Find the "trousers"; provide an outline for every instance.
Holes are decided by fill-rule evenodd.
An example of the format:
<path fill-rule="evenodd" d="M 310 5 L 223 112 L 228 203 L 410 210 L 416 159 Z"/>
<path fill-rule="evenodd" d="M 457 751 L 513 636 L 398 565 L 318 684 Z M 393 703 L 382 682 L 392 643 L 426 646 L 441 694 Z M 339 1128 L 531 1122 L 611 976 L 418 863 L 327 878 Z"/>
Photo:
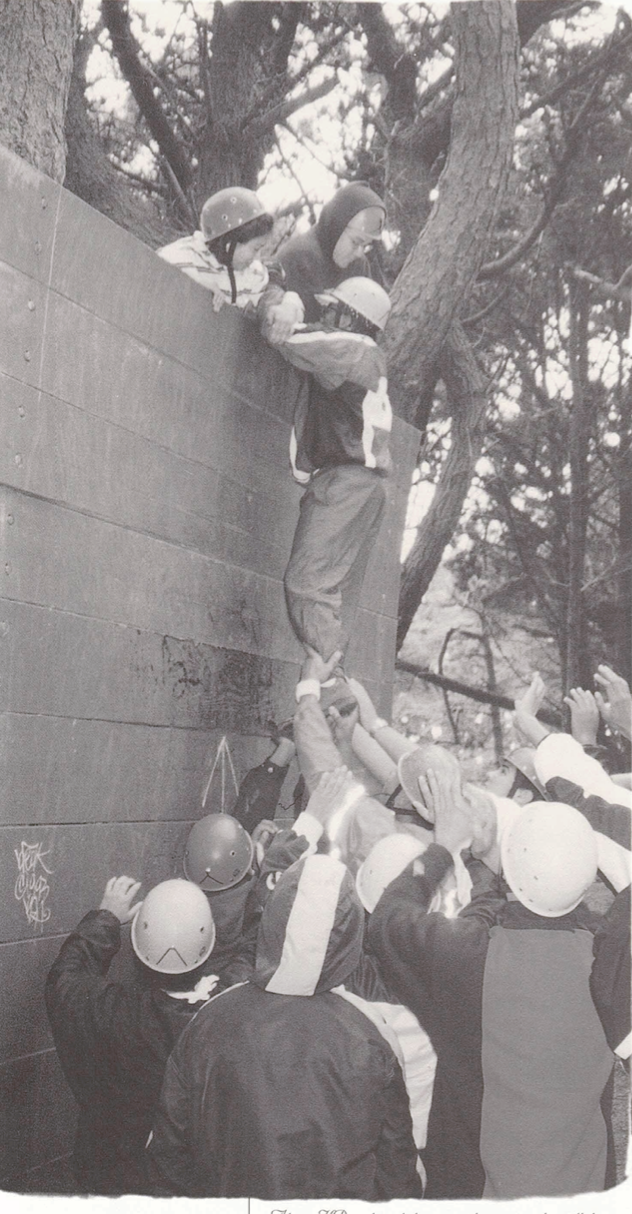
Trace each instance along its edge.
<path fill-rule="evenodd" d="M 294 631 L 300 642 L 314 648 L 326 661 L 336 649 L 344 650 L 354 623 L 368 561 L 380 528 L 386 501 L 384 478 L 374 471 L 358 464 L 349 464 L 324 469 L 316 474 L 304 493 L 291 553 L 284 577 L 284 585 L 288 614 Z"/>

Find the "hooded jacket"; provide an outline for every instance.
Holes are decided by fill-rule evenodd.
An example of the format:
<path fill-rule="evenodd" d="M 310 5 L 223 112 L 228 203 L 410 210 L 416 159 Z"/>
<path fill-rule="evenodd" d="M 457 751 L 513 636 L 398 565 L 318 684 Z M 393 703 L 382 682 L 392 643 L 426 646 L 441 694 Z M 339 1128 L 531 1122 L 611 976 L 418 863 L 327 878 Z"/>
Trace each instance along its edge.
<path fill-rule="evenodd" d="M 80 1184 L 92 1194 L 148 1193 L 144 1150 L 159 1097 L 166 1061 L 178 1036 L 202 1003 L 173 997 L 160 989 L 126 986 L 108 979 L 108 969 L 120 946 L 121 926 L 118 918 L 106 910 L 90 911 L 65 941 L 49 973 L 45 989 L 46 1006 L 61 1067 L 80 1109 L 72 1164 Z"/>
<path fill-rule="evenodd" d="M 253 1197 L 268 1201 L 323 1198 L 375 1201 L 420 1196 L 408 1101 L 398 1060 L 384 1035 L 357 1006 L 332 991 L 357 965 L 362 948 L 363 912 L 346 866 L 328 856 L 312 855 L 297 861 L 283 874 L 266 903 L 261 924 L 254 980 L 212 999 L 182 1037 L 167 1066 L 159 1113 L 148 1150 L 155 1195 Z"/>
<path fill-rule="evenodd" d="M 305 307 L 305 322 L 310 323 L 318 320 L 319 308 L 314 295 L 336 286 L 345 279 L 354 276 L 370 276 L 367 259 L 362 256 L 343 269 L 333 262 L 333 253 L 338 240 L 349 223 L 359 212 L 370 207 L 378 207 L 385 211 L 384 203 L 366 183 L 358 182 L 342 186 L 323 208 L 316 225 L 307 232 L 295 234 L 279 251 L 276 258 L 283 272 L 282 283 L 285 290 L 298 293 Z M 278 302 L 278 297 L 271 298 L 271 302 Z"/>

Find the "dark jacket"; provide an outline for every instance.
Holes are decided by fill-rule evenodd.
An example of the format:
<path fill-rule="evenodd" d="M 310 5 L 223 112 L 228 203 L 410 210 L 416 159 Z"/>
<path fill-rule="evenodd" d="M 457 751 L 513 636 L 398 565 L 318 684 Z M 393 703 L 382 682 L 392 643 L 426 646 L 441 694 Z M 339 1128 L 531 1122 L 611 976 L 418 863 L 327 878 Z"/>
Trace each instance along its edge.
<path fill-rule="evenodd" d="M 306 484 L 316 470 L 357 463 L 386 476 L 392 467 L 389 449 L 392 414 L 387 388 L 385 355 L 372 339 L 365 335 L 314 326 L 305 326 L 278 348 L 285 358 L 311 374 L 306 389 L 300 394 L 295 410 L 290 447 L 290 457 L 294 478 Z"/>
<path fill-rule="evenodd" d="M 81 1186 L 93 1194 L 148 1193 L 145 1170 L 145 1146 L 159 1097 L 166 1061 L 179 1035 L 201 1004 L 175 999 L 158 989 L 127 987 L 107 979 L 108 968 L 120 945 L 120 921 L 107 910 L 90 911 L 65 941 L 49 973 L 45 989 L 46 1006 L 60 1063 L 80 1109 L 74 1154 L 74 1169 Z"/>
<path fill-rule="evenodd" d="M 550 735 L 537 749 L 535 761 L 551 799 L 572 805 L 581 812 L 593 828 L 629 851 L 632 838 L 632 816 L 627 805 L 606 799 L 615 795 L 625 799 L 618 788 L 593 758 L 582 753 L 580 745 L 565 735 Z M 630 885 L 618 892 L 594 939 L 594 960 L 591 976 L 591 991 L 610 1045 L 622 1058 L 629 1058 L 632 1050 L 632 1036 L 630 984 Z"/>
<path fill-rule="evenodd" d="M 284 273 L 283 285 L 285 290 L 296 292 L 301 298 L 305 307 L 305 321 L 311 323 L 319 318 L 319 306 L 314 298 L 315 294 L 336 286 L 345 279 L 354 276 L 371 276 L 366 258 L 360 257 L 343 269 L 334 264 L 333 254 L 336 243 L 349 222 L 361 211 L 370 207 L 379 207 L 384 210 L 384 204 L 377 194 L 363 183 L 352 183 L 340 188 L 333 197 L 323 208 L 316 225 L 307 232 L 294 235 L 279 251 L 277 259 Z"/>
<path fill-rule="evenodd" d="M 363 914 L 350 876 L 342 863 L 316 854 L 291 866 L 280 878 L 266 904 L 261 924 L 254 981 L 229 990 L 211 1000 L 183 1034 L 168 1064 L 159 1111 L 148 1151 L 155 1194 L 220 1197 L 254 1197 L 268 1201 L 323 1198 L 380 1200 L 420 1196 L 410 1115 L 401 1070 L 391 1047 L 371 1021 L 359 1009 L 331 989 L 357 966 L 362 946 Z M 320 914 L 314 912 L 314 893 L 317 889 Z"/>
<path fill-rule="evenodd" d="M 456 920 L 426 912 L 433 893 L 452 861 L 446 849 L 432 845 L 423 858 L 426 873 L 416 876 L 410 867 L 388 887 L 370 918 L 369 939 L 391 991 L 413 1011 L 430 1036 L 438 1059 L 424 1160 L 428 1176 L 427 1198 L 557 1196 L 604 1189 L 609 1144 L 608 1127 L 600 1103 L 612 1071 L 613 1060 L 589 988 L 594 939 L 583 923 L 581 907 L 562 917 L 545 919 L 502 897 L 500 889 L 474 897 Z"/>

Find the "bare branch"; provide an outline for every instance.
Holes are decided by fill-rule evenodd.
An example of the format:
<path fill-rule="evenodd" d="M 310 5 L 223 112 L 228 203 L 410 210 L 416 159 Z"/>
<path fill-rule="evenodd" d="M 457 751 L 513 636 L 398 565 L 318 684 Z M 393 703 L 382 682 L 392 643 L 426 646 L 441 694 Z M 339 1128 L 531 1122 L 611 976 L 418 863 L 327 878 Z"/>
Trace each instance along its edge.
<path fill-rule="evenodd" d="M 613 298 L 628 304 L 632 301 L 632 265 L 628 267 L 616 284 L 589 273 L 579 268 L 568 265 L 566 269 L 577 279 L 593 286 L 600 297 L 606 299 Z"/>
<path fill-rule="evenodd" d="M 175 135 L 154 92 L 152 81 L 152 75 L 141 61 L 139 46 L 131 31 L 128 7 L 119 0 L 102 0 L 102 15 L 112 41 L 113 50 L 124 76 L 158 146 L 180 187 L 185 191 L 191 182 L 191 168 L 184 149 Z"/>
<path fill-rule="evenodd" d="M 567 185 L 567 171 L 580 146 L 579 133 L 585 134 L 583 122 L 587 112 L 598 94 L 605 77 L 603 72 L 595 81 L 566 132 L 566 149 L 558 162 L 540 215 L 531 228 L 518 244 L 501 257 L 482 266 L 478 276 L 479 282 L 499 277 L 524 257 L 546 226 Z"/>
<path fill-rule="evenodd" d="M 338 81 L 336 76 L 332 76 L 318 85 L 306 90 L 297 97 L 289 99 L 256 118 L 251 117 L 244 120 L 241 126 L 242 131 L 248 128 L 255 132 L 262 132 L 268 130 L 281 123 L 301 108 L 316 101 L 329 94 L 336 86 Z"/>
<path fill-rule="evenodd" d="M 610 39 L 607 45 L 594 55 L 581 69 L 571 74 L 551 90 L 520 110 L 519 119 L 524 120 L 540 109 L 553 104 L 568 92 L 578 85 L 606 62 L 610 62 L 622 50 L 628 47 L 632 41 L 632 33 L 628 33 L 619 41 L 614 43 Z"/>
<path fill-rule="evenodd" d="M 429 683 L 450 691 L 460 694 L 479 702 L 494 705 L 500 708 L 512 711 L 514 707 L 514 700 L 494 692 L 482 688 L 478 688 L 430 671 L 414 663 L 398 658 L 395 662 L 396 669 L 409 673 Z M 544 723 L 559 726 L 561 720 L 558 716 L 546 711 L 540 711 L 539 716 Z"/>

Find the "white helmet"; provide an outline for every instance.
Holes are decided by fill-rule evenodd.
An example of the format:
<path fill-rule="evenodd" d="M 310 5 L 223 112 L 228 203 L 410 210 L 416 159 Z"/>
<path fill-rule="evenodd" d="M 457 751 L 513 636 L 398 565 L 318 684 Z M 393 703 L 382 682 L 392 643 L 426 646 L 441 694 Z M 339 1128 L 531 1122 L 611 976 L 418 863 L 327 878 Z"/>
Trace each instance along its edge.
<path fill-rule="evenodd" d="M 597 875 L 597 839 L 590 825 L 579 811 L 565 804 L 552 802 L 532 802 L 523 809 L 503 835 L 501 841 L 501 863 L 505 878 L 515 896 L 527 908 L 544 917 L 557 917 L 568 913 L 576 907 Z"/>
<path fill-rule="evenodd" d="M 381 839 L 374 845 L 366 859 L 360 867 L 356 876 L 356 887 L 360 900 L 366 911 L 372 912 L 387 886 L 418 856 L 425 852 L 427 845 L 419 839 L 405 833 L 394 833 Z"/>
<path fill-rule="evenodd" d="M 324 293 L 315 295 L 317 301 L 325 304 L 334 301 L 341 302 L 362 316 L 379 329 L 384 329 L 391 307 L 390 299 L 386 291 L 378 284 L 369 278 L 361 276 L 347 278 L 336 287 L 328 290 Z"/>
<path fill-rule="evenodd" d="M 156 886 L 147 895 L 133 921 L 131 932 L 132 945 L 138 958 L 152 970 L 166 974 L 184 974 L 200 966 L 211 953 L 215 940 L 215 928 L 208 899 L 200 887 L 185 879 L 170 879 Z"/>

